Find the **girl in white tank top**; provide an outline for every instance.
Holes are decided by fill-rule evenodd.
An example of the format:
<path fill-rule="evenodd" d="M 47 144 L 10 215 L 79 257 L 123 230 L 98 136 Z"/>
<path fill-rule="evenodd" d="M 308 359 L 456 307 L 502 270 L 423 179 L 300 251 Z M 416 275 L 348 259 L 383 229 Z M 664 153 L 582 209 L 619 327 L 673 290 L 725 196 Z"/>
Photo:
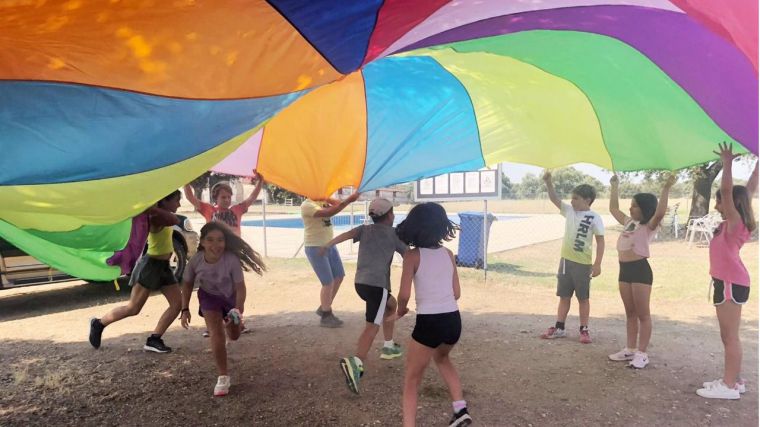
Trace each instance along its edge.
<path fill-rule="evenodd" d="M 461 322 L 457 301 L 460 295 L 460 286 L 453 253 L 441 244 L 453 238 L 458 227 L 449 220 L 443 207 L 435 203 L 424 203 L 413 208 L 405 220 L 397 228 L 398 237 L 413 248 L 404 254 L 401 282 L 398 296 L 397 316 L 402 318 L 409 310 L 407 306 L 411 295 L 411 289 L 414 284 L 417 313 L 416 322 L 407 353 L 403 397 L 403 426 L 412 426 L 416 424 L 418 389 L 425 369 L 432 357 L 448 387 L 452 400 L 453 414 L 449 425 L 468 426 L 473 421 L 467 411 L 467 404 L 463 399 L 462 386 L 457 372 L 449 357 L 450 351 L 460 338 Z"/>

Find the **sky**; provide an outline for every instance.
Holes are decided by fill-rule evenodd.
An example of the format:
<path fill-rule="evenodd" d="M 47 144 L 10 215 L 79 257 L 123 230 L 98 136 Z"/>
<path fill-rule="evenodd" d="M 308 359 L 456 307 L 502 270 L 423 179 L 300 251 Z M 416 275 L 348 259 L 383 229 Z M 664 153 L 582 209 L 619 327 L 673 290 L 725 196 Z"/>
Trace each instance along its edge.
<path fill-rule="evenodd" d="M 523 164 L 511 163 L 502 163 L 502 171 L 509 178 L 512 183 L 519 183 L 526 174 L 531 173 L 535 175 L 541 175 L 543 168 Z M 572 165 L 575 168 L 598 179 L 604 183 L 608 183 L 612 174 L 607 170 L 591 164 L 580 163 Z M 747 180 L 754 166 L 754 162 L 745 162 L 735 161 L 733 171 L 734 177 L 738 179 Z"/>

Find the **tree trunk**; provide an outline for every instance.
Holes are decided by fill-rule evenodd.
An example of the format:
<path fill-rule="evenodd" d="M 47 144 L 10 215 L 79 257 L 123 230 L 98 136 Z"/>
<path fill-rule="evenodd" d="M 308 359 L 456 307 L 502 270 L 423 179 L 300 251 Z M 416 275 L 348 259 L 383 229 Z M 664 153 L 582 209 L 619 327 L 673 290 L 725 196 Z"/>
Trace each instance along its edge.
<path fill-rule="evenodd" d="M 692 175 L 693 183 L 692 202 L 689 217 L 691 218 L 704 216 L 708 213 L 710 206 L 710 201 L 712 194 L 712 184 L 719 173 L 722 169 L 722 164 L 719 160 L 702 166 L 694 168 Z"/>

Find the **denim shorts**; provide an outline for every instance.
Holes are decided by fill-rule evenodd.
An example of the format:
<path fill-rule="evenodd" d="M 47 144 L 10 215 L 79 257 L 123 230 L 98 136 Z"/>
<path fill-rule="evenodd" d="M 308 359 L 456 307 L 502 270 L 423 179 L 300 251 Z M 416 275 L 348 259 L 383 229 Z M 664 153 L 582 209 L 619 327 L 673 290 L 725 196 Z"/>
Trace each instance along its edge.
<path fill-rule="evenodd" d="M 304 250 L 308 260 L 323 286 L 328 286 L 332 284 L 335 279 L 344 277 L 345 273 L 341 259 L 336 247 L 331 247 L 324 256 L 319 256 L 320 247 L 316 246 L 306 246 Z"/>

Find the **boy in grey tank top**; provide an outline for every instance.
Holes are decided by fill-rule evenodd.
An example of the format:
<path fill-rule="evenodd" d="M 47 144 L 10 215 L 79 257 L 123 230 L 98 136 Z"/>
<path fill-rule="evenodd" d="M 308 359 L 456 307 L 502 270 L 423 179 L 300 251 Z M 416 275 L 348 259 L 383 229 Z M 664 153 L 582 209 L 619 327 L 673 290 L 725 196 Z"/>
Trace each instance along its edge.
<path fill-rule="evenodd" d="M 321 248 L 325 252 L 334 245 L 349 239 L 360 243 L 355 280 L 356 293 L 366 302 L 365 320 L 366 325 L 358 340 L 355 356 L 344 357 L 340 361 L 340 365 L 350 391 L 359 394 L 359 381 L 364 371 L 363 360 L 366 360 L 370 347 L 382 324 L 385 339 L 380 358 L 386 360 L 396 359 L 402 355 L 401 347 L 392 340 L 395 320 L 396 300 L 391 294 L 390 279 L 390 268 L 395 252 L 403 255 L 408 248 L 397 236 L 393 227 L 394 217 L 392 202 L 378 197 L 372 201 L 369 207 L 369 215 L 374 223 L 370 225 L 362 225 L 340 235 Z"/>

